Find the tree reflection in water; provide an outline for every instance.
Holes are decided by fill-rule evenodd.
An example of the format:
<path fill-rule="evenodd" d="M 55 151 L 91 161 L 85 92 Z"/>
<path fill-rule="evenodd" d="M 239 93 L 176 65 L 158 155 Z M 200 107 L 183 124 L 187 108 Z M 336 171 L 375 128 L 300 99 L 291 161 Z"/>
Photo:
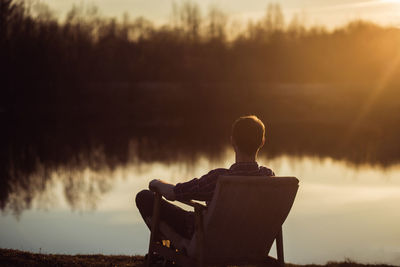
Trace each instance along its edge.
<path fill-rule="evenodd" d="M 357 87 L 326 85 L 313 86 L 309 85 L 255 84 L 174 84 L 156 83 L 151 86 L 147 84 L 103 85 L 107 90 L 96 91 L 96 86 L 81 84 L 75 90 L 79 92 L 89 92 L 97 104 L 89 107 L 83 98 L 72 98 L 67 101 L 61 96 L 54 96 L 52 108 L 44 106 L 39 102 L 31 101 L 22 109 L 16 108 L 0 115 L 4 127 L 0 134 L 0 210 L 21 214 L 23 210 L 32 208 L 33 200 L 42 196 L 56 175 L 62 182 L 65 196 L 71 208 L 94 207 L 97 198 L 111 187 L 111 181 L 107 174 L 119 166 L 158 162 L 166 164 L 180 162 L 188 166 L 203 156 L 211 161 L 219 161 L 228 145 L 231 123 L 240 115 L 252 113 L 257 115 L 267 124 L 267 143 L 260 155 L 271 159 L 283 155 L 328 157 L 357 165 L 363 163 L 385 167 L 398 163 L 400 158 L 398 138 L 400 131 L 398 114 L 397 87 L 389 88 L 376 102 L 374 108 L 356 130 L 352 127 L 359 108 L 365 97 L 364 90 Z M 348 138 L 348 130 L 352 128 L 352 137 Z M 91 174 L 82 178 L 86 169 Z M 113 104 L 105 105 L 109 99 L 113 99 Z M 43 201 L 45 206 L 52 201 Z M 33 112 L 26 112 L 29 106 Z"/>
<path fill-rule="evenodd" d="M 119 166 L 128 164 L 135 164 L 139 166 L 138 171 L 140 172 L 140 163 L 147 162 L 159 162 L 166 163 L 180 161 L 188 163 L 193 162 L 204 153 L 209 157 L 214 158 L 223 152 L 223 143 L 209 146 L 198 143 L 192 143 L 188 140 L 182 142 L 180 138 L 171 143 L 167 133 L 159 138 L 151 138 L 144 136 L 133 139 L 124 139 L 115 135 L 108 139 L 100 140 L 90 136 L 85 142 L 77 136 L 69 136 L 63 131 L 51 133 L 52 139 L 34 138 L 35 134 L 28 136 L 13 136 L 14 142 L 6 142 L 5 146 L 9 149 L 3 150 L 1 166 L 2 173 L 1 178 L 0 205 L 3 212 L 11 212 L 18 217 L 24 210 L 31 209 L 34 205 L 44 210 L 54 202 L 48 188 L 59 182 L 63 187 L 62 192 L 68 204 L 72 210 L 81 210 L 94 209 L 99 198 L 111 189 L 112 181 L 111 172 Z"/>
<path fill-rule="evenodd" d="M 9 135 L 2 139 L 7 149 L 2 150 L 0 203 L 2 212 L 11 212 L 18 216 L 25 210 L 31 209 L 34 205 L 42 209 L 51 206 L 53 201 L 49 188 L 58 182 L 63 186 L 62 192 L 71 210 L 81 210 L 94 209 L 99 198 L 112 188 L 112 172 L 119 166 L 136 165 L 139 173 L 141 164 L 160 162 L 165 164 L 181 162 L 187 165 L 194 164 L 202 155 L 211 161 L 220 161 L 229 143 L 229 124 L 218 127 L 214 125 L 187 125 L 183 127 L 165 127 L 141 129 L 108 128 L 100 131 L 95 124 L 88 127 L 52 129 L 36 131 L 8 131 Z M 261 153 L 262 157 L 273 158 L 286 155 L 330 157 L 336 159 L 343 159 L 354 165 L 362 163 L 377 164 L 386 167 L 399 161 L 389 153 L 381 154 L 385 151 L 381 141 L 371 151 L 371 143 L 379 141 L 360 137 L 344 148 L 334 144 L 339 133 L 334 125 L 295 123 L 288 124 L 271 122 L 267 128 L 273 127 L 273 131 L 267 130 L 268 139 L 267 146 Z"/>
<path fill-rule="evenodd" d="M 97 202 L 103 193 L 108 192 L 111 188 L 110 172 L 108 167 L 104 162 L 104 152 L 100 150 L 94 150 L 92 154 L 97 160 L 86 159 L 81 155 L 76 159 L 58 166 L 54 164 L 47 166 L 45 162 L 41 162 L 37 156 L 34 162 L 30 162 L 27 169 L 21 169 L 22 164 L 16 165 L 21 168 L 19 170 L 14 166 L 9 169 L 7 180 L 1 192 L 1 208 L 4 213 L 11 212 L 18 218 L 24 210 L 30 209 L 34 206 L 41 209 L 47 209 L 53 207 L 58 196 L 54 196 L 54 188 L 59 182 L 62 186 L 62 192 L 66 201 L 72 210 L 91 210 L 95 208 Z"/>

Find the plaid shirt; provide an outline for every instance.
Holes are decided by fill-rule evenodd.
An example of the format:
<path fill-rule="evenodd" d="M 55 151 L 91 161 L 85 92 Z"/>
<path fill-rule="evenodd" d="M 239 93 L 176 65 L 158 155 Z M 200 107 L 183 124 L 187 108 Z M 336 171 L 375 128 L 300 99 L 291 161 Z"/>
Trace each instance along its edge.
<path fill-rule="evenodd" d="M 200 178 L 195 178 L 187 182 L 179 183 L 174 187 L 174 191 L 176 200 L 190 200 L 211 201 L 219 176 L 228 176 L 226 175 L 235 176 L 243 175 L 250 176 L 275 176 L 274 172 L 271 169 L 258 165 L 257 162 L 239 162 L 232 165 L 229 169 L 221 168 L 211 170 L 208 174 L 204 175 Z"/>

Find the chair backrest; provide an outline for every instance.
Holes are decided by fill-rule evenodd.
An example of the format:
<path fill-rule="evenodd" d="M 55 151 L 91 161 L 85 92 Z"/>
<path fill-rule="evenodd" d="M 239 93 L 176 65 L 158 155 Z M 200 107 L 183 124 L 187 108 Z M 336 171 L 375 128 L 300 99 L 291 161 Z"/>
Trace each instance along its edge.
<path fill-rule="evenodd" d="M 246 262 L 263 260 L 267 256 L 276 236 L 285 220 L 293 204 L 298 188 L 298 179 L 294 177 L 273 177 L 251 176 L 221 176 L 218 181 L 213 198 L 209 205 L 208 210 L 204 217 L 205 247 L 204 253 L 206 262 Z"/>

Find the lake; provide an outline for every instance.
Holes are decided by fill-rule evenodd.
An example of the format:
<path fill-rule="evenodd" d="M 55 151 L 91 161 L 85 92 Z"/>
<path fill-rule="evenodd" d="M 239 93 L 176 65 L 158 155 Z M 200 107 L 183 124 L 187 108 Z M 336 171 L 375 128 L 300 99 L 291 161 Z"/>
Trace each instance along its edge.
<path fill-rule="evenodd" d="M 80 84 L 75 87 L 49 87 L 45 98 L 39 88 L 33 88 L 31 98 L 18 99 L 11 108 L 0 113 L 3 128 L 0 132 L 0 237 L 0 247 L 48 253 L 62 253 L 145 254 L 148 245 L 149 233 L 144 225 L 134 204 L 135 193 L 148 186 L 150 179 L 159 178 L 175 183 L 201 176 L 213 168 L 228 167 L 233 163 L 233 153 L 230 149 L 229 140 L 231 123 L 239 116 L 245 114 L 256 114 L 266 123 L 267 146 L 260 152 L 259 163 L 273 169 L 279 176 L 297 176 L 300 180 L 300 188 L 292 210 L 284 226 L 284 247 L 287 261 L 294 263 L 325 263 L 329 261 L 342 261 L 348 258 L 359 262 L 400 264 L 400 141 L 400 105 L 398 99 L 398 85 L 387 88 L 378 94 L 372 85 L 227 83 L 148 83 L 130 84 L 118 83 L 114 84 Z"/>
<path fill-rule="evenodd" d="M 7 204 L 0 219 L 1 238 L 0 247 L 27 250 L 33 252 L 79 254 L 93 253 L 112 254 L 145 254 L 148 244 L 149 232 L 144 225 L 134 203 L 135 193 L 146 187 L 152 178 L 160 178 L 173 183 L 181 182 L 206 173 L 211 169 L 219 167 L 229 167 L 234 157 L 231 149 L 225 148 L 218 157 L 198 156 L 190 160 L 152 161 L 143 161 L 132 155 L 125 163 L 117 164 L 111 168 L 106 165 L 94 167 L 60 166 L 44 174 L 45 168 L 38 166 L 31 176 L 29 193 L 21 189 L 10 193 Z M 285 257 L 288 262 L 301 264 L 312 263 L 322 263 L 351 259 L 359 262 L 374 263 L 400 264 L 400 170 L 400 163 L 387 166 L 365 164 L 355 164 L 327 157 L 282 155 L 271 158 L 265 155 L 259 159 L 259 163 L 272 168 L 279 176 L 297 176 L 300 180 L 299 192 L 291 212 L 284 225 L 284 241 Z M 35 194 L 31 192 L 35 187 L 40 188 Z M 31 198 L 28 203 L 25 198 Z M 276 254 L 272 248 L 272 255 Z"/>

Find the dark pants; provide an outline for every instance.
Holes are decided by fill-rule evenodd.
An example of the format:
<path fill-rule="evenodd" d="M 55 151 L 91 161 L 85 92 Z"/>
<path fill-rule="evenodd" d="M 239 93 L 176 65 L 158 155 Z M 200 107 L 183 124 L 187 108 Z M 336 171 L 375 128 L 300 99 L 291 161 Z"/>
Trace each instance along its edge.
<path fill-rule="evenodd" d="M 194 230 L 194 213 L 192 212 L 186 211 L 179 207 L 170 203 L 163 199 L 162 198 L 160 208 L 160 220 L 167 224 L 170 227 L 177 233 L 186 238 L 191 240 Z M 136 196 L 136 205 L 143 219 L 147 218 L 151 218 L 153 214 L 153 207 L 154 203 L 155 195 L 152 191 L 146 190 L 141 190 Z M 151 225 L 147 225 L 150 229 Z"/>

